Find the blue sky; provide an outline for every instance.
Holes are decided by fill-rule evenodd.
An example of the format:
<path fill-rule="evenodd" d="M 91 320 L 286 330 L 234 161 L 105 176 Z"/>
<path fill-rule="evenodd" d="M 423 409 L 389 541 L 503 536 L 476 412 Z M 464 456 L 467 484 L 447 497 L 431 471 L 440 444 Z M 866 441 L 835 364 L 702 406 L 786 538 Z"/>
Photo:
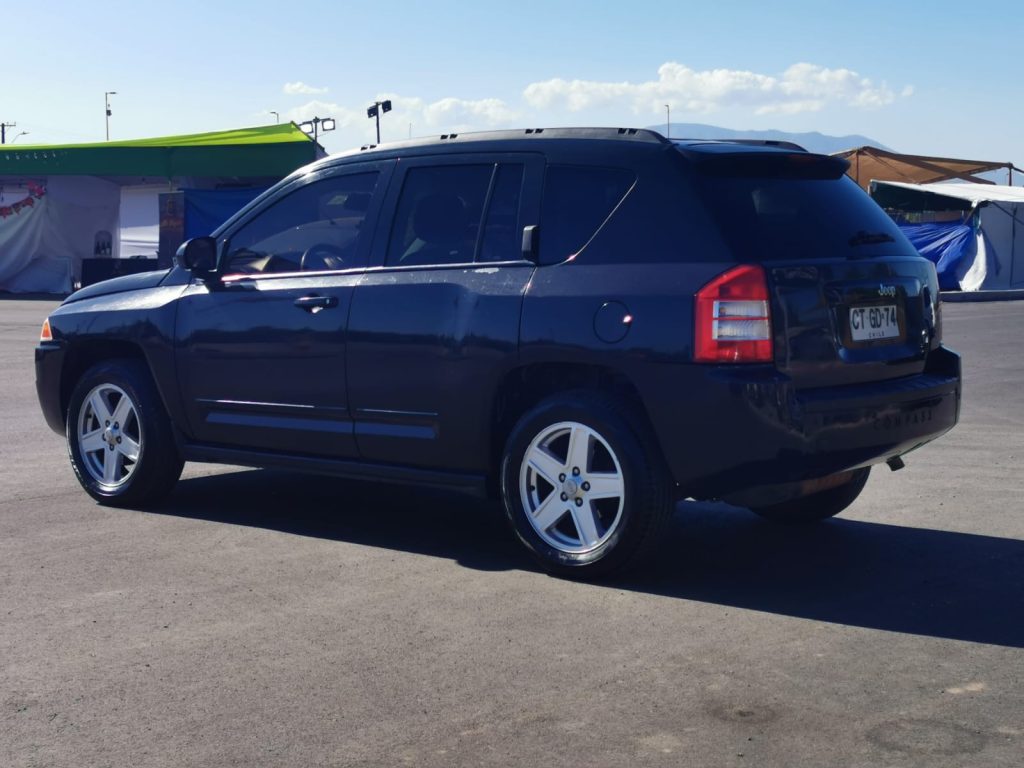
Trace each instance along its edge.
<path fill-rule="evenodd" d="M 864 134 L 904 152 L 1014 161 L 1024 167 L 1024 47 L 1024 1 L 995 0 L 969 7 L 960 2 L 727 2 L 577 2 L 566 0 L 503 2 L 263 2 L 65 2 L 10 3 L 2 14 L 5 79 L 0 87 L 0 120 L 18 123 L 19 144 L 103 140 L 103 92 L 113 90 L 112 138 L 133 138 L 273 123 L 272 109 L 296 121 L 315 115 L 336 117 L 340 127 L 322 141 L 333 152 L 372 140 L 373 125 L 364 108 L 376 98 L 391 97 L 397 107 L 381 123 L 384 140 L 431 134 L 501 127 L 569 125 L 645 126 L 664 122 L 664 103 L 671 103 L 673 122 L 703 122 L 729 127 Z"/>

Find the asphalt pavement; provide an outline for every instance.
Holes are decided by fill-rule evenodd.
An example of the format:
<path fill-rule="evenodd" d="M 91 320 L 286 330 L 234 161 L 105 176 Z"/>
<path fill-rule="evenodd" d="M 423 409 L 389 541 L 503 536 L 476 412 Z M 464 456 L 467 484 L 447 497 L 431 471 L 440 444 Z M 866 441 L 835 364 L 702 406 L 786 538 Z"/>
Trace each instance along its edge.
<path fill-rule="evenodd" d="M 862 498 L 841 517 L 808 530 L 773 526 L 740 509 L 717 504 L 681 503 L 661 558 L 645 573 L 599 585 L 553 579 L 535 570 L 491 507 L 454 495 L 257 470 L 189 465 L 170 502 L 153 512 L 98 507 L 76 485 L 62 440 L 44 425 L 34 393 L 32 354 L 41 321 L 55 302 L 4 299 L 0 312 L 0 766 L 554 766 L 1020 766 L 1024 752 L 1024 302 L 946 305 L 946 341 L 964 355 L 965 389 L 961 424 L 950 434 L 910 456 L 902 472 L 875 469 Z"/>

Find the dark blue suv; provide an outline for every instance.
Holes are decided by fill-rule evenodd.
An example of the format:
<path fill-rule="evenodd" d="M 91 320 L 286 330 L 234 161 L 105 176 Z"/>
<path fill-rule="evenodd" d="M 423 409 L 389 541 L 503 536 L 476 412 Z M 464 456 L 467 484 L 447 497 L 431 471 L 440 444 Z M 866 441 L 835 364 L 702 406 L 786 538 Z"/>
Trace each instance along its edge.
<path fill-rule="evenodd" d="M 369 147 L 304 167 L 253 202 L 210 236 L 185 243 L 172 270 L 111 280 L 77 292 L 48 318 L 36 354 L 38 394 L 48 424 L 67 436 L 72 465 L 85 490 L 102 503 L 145 506 L 170 492 L 186 460 L 284 468 L 390 482 L 429 484 L 500 496 L 513 530 L 544 566 L 559 575 L 595 575 L 645 558 L 679 497 L 726 499 L 777 521 L 809 521 L 837 514 L 857 497 L 875 463 L 902 466 L 902 456 L 949 430 L 957 422 L 961 387 L 959 356 L 942 346 L 937 274 L 878 207 L 845 174 L 846 162 L 785 144 L 670 141 L 651 131 L 627 129 L 532 129 Z"/>

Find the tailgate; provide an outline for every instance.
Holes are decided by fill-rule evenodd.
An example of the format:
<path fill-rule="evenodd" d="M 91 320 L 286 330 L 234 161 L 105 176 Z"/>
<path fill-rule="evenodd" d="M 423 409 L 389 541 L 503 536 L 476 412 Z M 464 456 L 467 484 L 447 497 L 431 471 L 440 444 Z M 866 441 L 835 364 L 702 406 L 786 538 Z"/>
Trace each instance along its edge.
<path fill-rule="evenodd" d="M 933 264 L 922 258 L 887 258 L 776 265 L 765 264 L 771 290 L 776 363 L 779 370 L 791 376 L 798 388 L 815 387 L 883 380 L 922 373 L 929 351 L 938 345 L 938 286 Z"/>
<path fill-rule="evenodd" d="M 892 379 L 921 373 L 929 351 L 940 344 L 937 279 L 933 265 L 917 253 L 887 214 L 844 173 L 849 164 L 833 157 L 761 148 L 730 152 L 684 151 L 691 165 L 690 177 L 737 263 L 759 264 L 764 268 L 770 294 L 775 363 L 801 389 Z"/>

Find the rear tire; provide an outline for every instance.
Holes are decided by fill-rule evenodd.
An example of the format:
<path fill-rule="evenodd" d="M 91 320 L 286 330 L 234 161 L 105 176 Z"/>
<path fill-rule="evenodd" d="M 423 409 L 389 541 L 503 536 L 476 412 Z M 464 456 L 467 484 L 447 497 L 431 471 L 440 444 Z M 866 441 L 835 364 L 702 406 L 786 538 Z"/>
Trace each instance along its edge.
<path fill-rule="evenodd" d="M 119 359 L 98 363 L 86 371 L 72 392 L 66 422 L 66 435 L 70 459 L 77 478 L 86 492 L 102 504 L 114 506 L 145 506 L 164 498 L 174 486 L 183 468 L 183 461 L 178 452 L 170 422 L 148 370 L 137 360 Z"/>
<path fill-rule="evenodd" d="M 544 569 L 555 575 L 573 578 L 592 578 L 641 563 L 651 555 L 660 538 L 660 532 L 673 511 L 672 483 L 657 445 L 642 415 L 612 396 L 600 392 L 578 391 L 554 396 L 540 403 L 521 418 L 508 438 L 501 467 L 501 492 L 506 516 L 515 533 Z"/>
<path fill-rule="evenodd" d="M 751 511 L 763 518 L 782 523 L 801 524 L 811 523 L 833 517 L 846 509 L 856 500 L 864 488 L 870 473 L 870 466 L 855 471 L 852 478 L 846 483 L 840 486 L 785 502 L 773 505 L 758 507 L 751 507 Z"/>

